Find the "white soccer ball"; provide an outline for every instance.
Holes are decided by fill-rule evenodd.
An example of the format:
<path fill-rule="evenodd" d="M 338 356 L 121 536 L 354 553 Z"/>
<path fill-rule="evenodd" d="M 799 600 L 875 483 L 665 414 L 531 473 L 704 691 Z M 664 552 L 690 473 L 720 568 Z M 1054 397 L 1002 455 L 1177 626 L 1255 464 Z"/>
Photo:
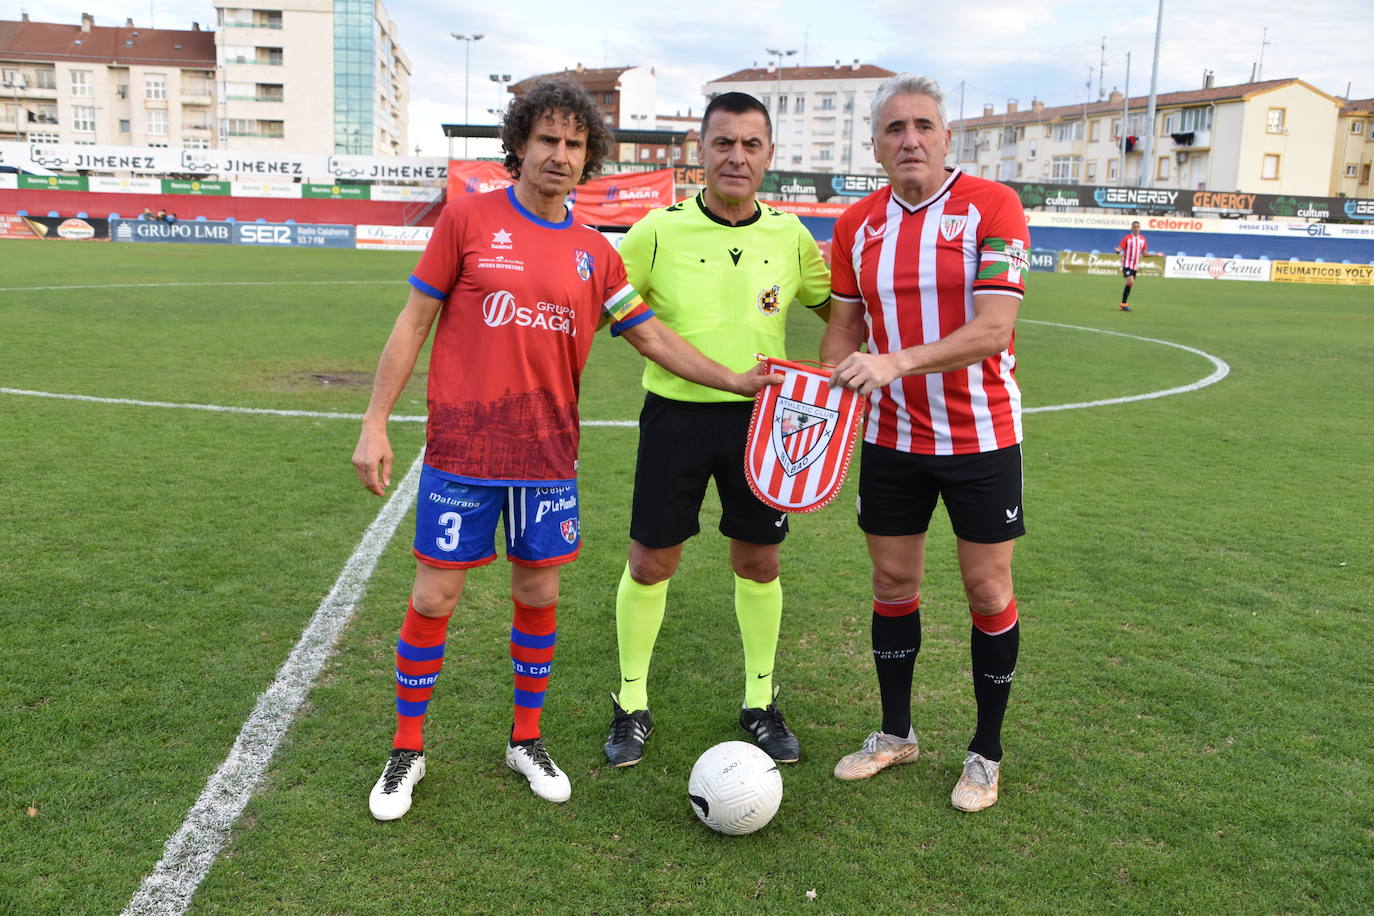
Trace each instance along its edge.
<path fill-rule="evenodd" d="M 782 799 L 782 779 L 776 762 L 757 746 L 741 741 L 728 741 L 716 745 L 702 754 L 693 767 L 688 784 L 688 794 L 694 812 L 703 823 L 715 831 L 729 835 L 744 835 L 758 830 L 770 822 L 778 810 Z"/>

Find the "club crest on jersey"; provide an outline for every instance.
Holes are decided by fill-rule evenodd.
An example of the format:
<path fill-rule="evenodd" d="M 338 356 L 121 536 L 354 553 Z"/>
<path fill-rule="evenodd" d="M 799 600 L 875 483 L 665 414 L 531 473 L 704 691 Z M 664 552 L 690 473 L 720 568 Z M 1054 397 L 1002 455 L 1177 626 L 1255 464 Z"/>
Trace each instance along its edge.
<path fill-rule="evenodd" d="M 784 473 L 790 478 L 808 467 L 824 454 L 839 420 L 839 411 L 828 407 L 803 403 L 780 395 L 774 405 L 772 428 L 773 447 Z"/>
<path fill-rule="evenodd" d="M 963 215 L 948 215 L 942 217 L 940 224 L 941 233 L 944 239 L 951 241 L 962 234 L 967 222 L 967 216 Z"/>
<path fill-rule="evenodd" d="M 573 253 L 574 257 L 576 270 L 580 279 L 587 282 L 591 277 L 594 264 L 593 256 L 587 251 L 580 249 L 575 249 Z"/>
<path fill-rule="evenodd" d="M 503 229 L 499 229 L 492 234 L 491 248 L 499 250 L 509 250 L 513 248 L 511 233 Z"/>
<path fill-rule="evenodd" d="M 762 290 L 758 293 L 758 307 L 759 311 L 766 315 L 773 315 L 778 313 L 780 309 L 780 287 L 776 285 Z"/>
<path fill-rule="evenodd" d="M 561 534 L 564 540 L 570 545 L 576 543 L 578 536 L 578 521 L 575 517 L 569 519 L 565 519 L 560 523 Z"/>

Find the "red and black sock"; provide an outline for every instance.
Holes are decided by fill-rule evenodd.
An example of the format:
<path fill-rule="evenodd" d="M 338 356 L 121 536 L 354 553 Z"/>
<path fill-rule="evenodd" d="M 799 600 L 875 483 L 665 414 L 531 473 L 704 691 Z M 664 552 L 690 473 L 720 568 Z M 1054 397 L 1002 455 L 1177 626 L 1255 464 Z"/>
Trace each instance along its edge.
<path fill-rule="evenodd" d="M 904 737 L 911 731 L 911 689 L 915 661 L 920 649 L 921 630 L 918 595 L 905 601 L 887 602 L 874 599 L 871 629 L 872 647 L 882 704 L 883 732 Z"/>
<path fill-rule="evenodd" d="M 977 729 L 968 749 L 992 761 L 1000 761 L 1002 757 L 1001 730 L 1016 666 L 1019 647 L 1019 623 L 1014 597 L 1002 612 L 989 616 L 972 613 L 971 644 L 972 671 L 977 711 Z"/>

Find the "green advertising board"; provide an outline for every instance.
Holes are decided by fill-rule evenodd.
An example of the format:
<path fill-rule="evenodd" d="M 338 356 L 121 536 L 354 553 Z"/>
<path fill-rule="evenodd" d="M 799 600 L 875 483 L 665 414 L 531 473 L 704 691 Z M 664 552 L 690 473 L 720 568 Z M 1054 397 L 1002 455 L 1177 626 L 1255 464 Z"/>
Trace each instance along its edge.
<path fill-rule="evenodd" d="M 231 183 L 224 181 L 208 181 L 163 179 L 163 193 L 208 196 L 229 196 L 231 192 Z"/>
<path fill-rule="evenodd" d="M 370 186 L 362 185 L 345 185 L 303 184 L 301 197 L 311 199 L 360 200 L 370 200 Z"/>
<path fill-rule="evenodd" d="M 25 190 L 50 190 L 89 191 L 88 178 L 79 176 L 61 176 L 57 175 L 47 176 L 20 174 L 18 178 L 18 189 Z"/>

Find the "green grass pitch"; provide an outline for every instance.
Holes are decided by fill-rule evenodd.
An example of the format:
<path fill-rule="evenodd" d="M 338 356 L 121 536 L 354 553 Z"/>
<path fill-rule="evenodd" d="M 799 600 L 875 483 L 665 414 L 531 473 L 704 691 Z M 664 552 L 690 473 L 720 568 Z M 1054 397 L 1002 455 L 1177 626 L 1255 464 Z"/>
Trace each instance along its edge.
<path fill-rule="evenodd" d="M 1227 362 L 1222 382 L 1179 396 L 1026 416 L 1026 524 L 1015 562 L 1023 647 L 1006 728 L 1002 802 L 973 816 L 947 802 L 973 723 L 965 611 L 944 516 L 931 529 L 914 715 L 923 750 L 918 763 L 855 785 L 837 782 L 830 769 L 879 722 L 868 642 L 869 574 L 848 491 L 822 512 L 797 517 L 783 551 L 786 605 L 778 670 L 782 705 L 803 743 L 803 761 L 785 768 L 782 810 L 763 832 L 739 839 L 709 834 L 690 813 L 684 785 L 693 760 L 710 744 L 735 738 L 742 677 L 725 548 L 709 509 L 674 582 L 649 688 L 657 727 L 642 765 L 622 772 L 601 765 L 616 674 L 613 596 L 624 557 L 635 431 L 588 427 L 582 439 L 584 555 L 564 571 L 559 646 L 543 724 L 553 753 L 574 781 L 571 803 L 542 804 L 501 761 L 511 693 L 504 561 L 474 573 L 453 625 L 427 731 L 430 772 L 403 821 L 375 824 L 365 800 L 390 745 L 394 643 L 412 571 L 408 516 L 382 556 L 365 597 L 190 908 L 197 913 L 1167 912 L 1356 913 L 1374 901 L 1374 546 L 1369 367 L 1374 351 L 1374 289 L 1145 279 L 1122 314 L 1115 279 L 1032 274 L 1017 335 L 1020 379 L 1028 408 L 1121 397 L 1189 385 L 1214 371 L 1205 357 L 1141 338 L 1184 344 Z M 200 411 L 0 393 L 0 884 L 0 913 L 113 913 L 128 904 L 382 505 L 357 484 L 349 462 L 358 426 L 350 419 Z M 405 296 L 410 254 L 0 242 L 0 387 L 98 397 L 334 413 L 361 412 L 378 351 Z M 636 418 L 639 360 L 627 344 L 602 337 L 584 379 L 584 420 Z M 420 423 L 392 423 L 398 482 L 423 442 Z M 812 358 L 822 325 L 799 310 L 793 315 L 792 356 Z M 397 412 L 423 414 L 423 378 L 417 376 Z"/>

